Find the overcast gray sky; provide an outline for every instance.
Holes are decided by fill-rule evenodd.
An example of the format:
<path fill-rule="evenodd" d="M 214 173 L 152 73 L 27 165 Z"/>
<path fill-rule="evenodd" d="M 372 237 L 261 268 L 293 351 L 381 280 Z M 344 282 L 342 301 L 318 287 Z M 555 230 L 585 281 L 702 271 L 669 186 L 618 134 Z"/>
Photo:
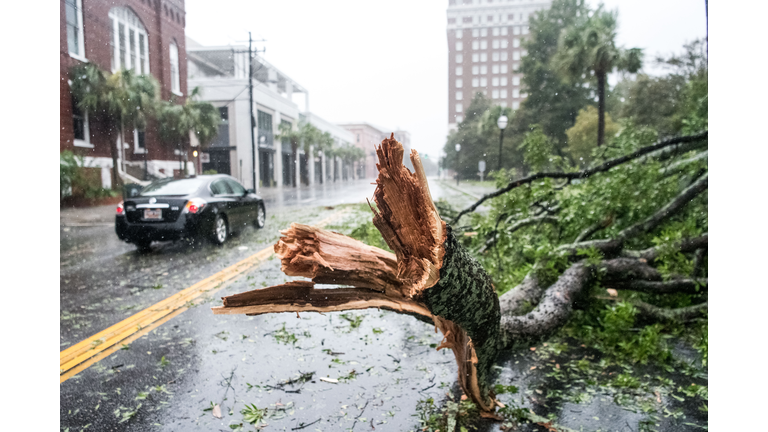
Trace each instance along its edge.
<path fill-rule="evenodd" d="M 255 39 L 267 39 L 256 46 L 266 49 L 265 58 L 310 91 L 310 111 L 332 122 L 366 121 L 392 130 L 399 128 L 411 132 L 413 148 L 432 157 L 439 156 L 447 134 L 447 83 L 446 0 L 389 0 L 385 1 L 337 0 L 257 0 L 186 0 L 186 34 L 204 45 L 247 43 L 248 31 L 252 32 Z M 606 0 L 606 8 L 619 10 L 618 44 L 628 47 L 641 47 L 652 58 L 658 53 L 667 54 L 680 51 L 683 44 L 706 35 L 704 0 Z"/>

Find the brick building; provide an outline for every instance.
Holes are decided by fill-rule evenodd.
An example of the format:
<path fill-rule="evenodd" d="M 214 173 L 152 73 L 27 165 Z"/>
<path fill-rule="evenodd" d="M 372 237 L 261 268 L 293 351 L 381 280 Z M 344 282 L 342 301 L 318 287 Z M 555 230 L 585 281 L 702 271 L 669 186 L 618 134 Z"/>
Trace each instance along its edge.
<path fill-rule="evenodd" d="M 110 145 L 120 146 L 119 142 L 109 143 L 103 126 L 88 117 L 88 113 L 82 113 L 74 106 L 69 87 L 69 68 L 81 62 L 89 62 L 104 70 L 113 72 L 123 68 L 130 68 L 141 74 L 151 74 L 160 84 L 160 99 L 170 100 L 174 95 L 180 103 L 187 93 L 187 82 L 185 36 L 185 0 L 60 0 L 60 151 L 69 150 L 84 156 L 86 165 L 102 170 L 102 187 L 111 187 L 110 171 L 112 164 Z M 124 181 L 133 181 L 144 178 L 146 168 L 149 177 L 167 177 L 180 170 L 182 158 L 188 157 L 173 146 L 159 142 L 154 121 L 150 118 L 146 130 L 126 131 L 123 147 L 119 152 L 119 170 Z M 188 169 L 193 169 L 194 164 L 188 164 Z"/>
<path fill-rule="evenodd" d="M 522 74 L 518 73 L 521 58 L 526 54 L 522 47 L 522 42 L 528 33 L 528 18 L 532 13 L 549 7 L 552 0 L 449 0 L 447 12 L 447 38 L 449 54 L 448 74 L 449 78 L 449 102 L 448 117 L 449 129 L 455 129 L 456 125 L 464 119 L 464 112 L 477 92 L 482 92 L 496 104 L 517 110 L 525 96 L 521 89 Z"/>

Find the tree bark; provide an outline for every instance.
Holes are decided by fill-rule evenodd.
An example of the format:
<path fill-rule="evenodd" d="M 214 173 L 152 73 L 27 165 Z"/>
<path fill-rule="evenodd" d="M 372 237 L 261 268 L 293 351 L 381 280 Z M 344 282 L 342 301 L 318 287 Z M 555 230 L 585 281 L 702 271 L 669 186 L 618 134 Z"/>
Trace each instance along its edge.
<path fill-rule="evenodd" d="M 598 147 L 602 146 L 604 142 L 605 122 L 605 84 L 606 76 L 605 72 L 597 72 L 598 100 L 598 128 L 597 145 Z"/>

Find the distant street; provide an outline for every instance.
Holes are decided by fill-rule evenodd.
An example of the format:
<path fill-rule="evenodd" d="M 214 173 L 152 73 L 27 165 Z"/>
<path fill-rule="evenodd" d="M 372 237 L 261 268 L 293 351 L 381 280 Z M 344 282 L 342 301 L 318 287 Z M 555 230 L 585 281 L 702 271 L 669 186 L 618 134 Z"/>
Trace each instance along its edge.
<path fill-rule="evenodd" d="M 114 206 L 61 210 L 60 253 L 60 348 L 62 352 L 61 421 L 62 429 L 119 430 L 234 430 L 245 420 L 240 411 L 248 404 L 270 409 L 268 423 L 280 429 L 290 429 L 319 420 L 306 430 L 372 429 L 387 424 L 382 430 L 411 430 L 419 423 L 412 415 L 419 399 L 442 396 L 455 382 L 455 363 L 451 353 L 430 348 L 441 341 L 433 327 L 394 313 L 375 310 L 337 314 L 278 314 L 253 317 L 213 315 L 209 307 L 220 305 L 223 296 L 287 281 L 270 249 L 289 223 L 323 224 L 325 228 L 347 233 L 371 214 L 364 200 L 371 197 L 375 186 L 366 180 L 308 187 L 262 190 L 268 217 L 265 229 L 248 228 L 220 247 L 204 242 L 169 242 L 153 244 L 150 253 L 137 253 L 135 246 L 121 242 L 114 233 Z M 434 200 L 443 198 L 462 206 L 471 203 L 479 190 L 468 187 L 466 194 L 446 182 L 430 181 Z M 223 418 L 213 417 L 212 404 L 219 404 Z M 318 380 L 322 376 L 339 383 Z"/>

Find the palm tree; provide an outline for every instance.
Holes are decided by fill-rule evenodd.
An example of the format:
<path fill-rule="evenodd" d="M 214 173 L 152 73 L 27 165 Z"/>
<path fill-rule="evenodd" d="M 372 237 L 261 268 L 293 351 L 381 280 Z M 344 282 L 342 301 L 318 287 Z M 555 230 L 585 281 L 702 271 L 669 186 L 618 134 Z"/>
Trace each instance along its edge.
<path fill-rule="evenodd" d="M 615 46 L 617 22 L 617 11 L 604 11 L 601 6 L 592 15 L 584 17 L 571 26 L 565 29 L 560 36 L 557 53 L 552 59 L 552 65 L 567 82 L 574 81 L 582 76 L 588 71 L 594 74 L 597 80 L 598 106 L 598 134 L 597 145 L 601 146 L 604 141 L 605 119 L 605 94 L 606 76 L 615 69 L 635 73 L 642 67 L 642 50 L 638 48 L 626 49 Z"/>
<path fill-rule="evenodd" d="M 219 112 L 212 104 L 199 100 L 200 88 L 194 88 L 183 105 L 167 101 L 161 102 L 158 108 L 158 131 L 161 141 L 174 145 L 182 152 L 182 146 L 187 144 L 190 132 L 194 134 L 199 142 L 201 149 L 206 149 L 218 133 L 218 127 L 221 120 Z M 182 170 L 187 171 L 187 161 L 184 159 Z"/>
<path fill-rule="evenodd" d="M 159 86 L 152 76 L 136 75 L 132 70 L 121 70 L 112 74 L 107 73 L 91 63 L 85 63 L 73 67 L 70 71 L 70 78 L 72 82 L 70 89 L 78 107 L 104 125 L 110 143 L 115 142 L 116 135 L 119 135 L 121 145 L 120 152 L 122 153 L 125 140 L 124 131 L 126 126 L 144 128 L 148 117 L 154 112 Z M 113 187 L 119 183 L 118 167 L 117 163 L 118 155 L 118 148 L 114 145 L 110 144 L 113 165 L 112 174 L 112 181 Z M 124 155 L 121 159 L 125 161 Z"/>
<path fill-rule="evenodd" d="M 325 145 L 326 141 L 322 132 L 309 122 L 301 121 L 296 129 L 289 123 L 281 123 L 278 128 L 279 132 L 276 138 L 290 140 L 292 152 L 291 158 L 292 162 L 296 167 L 299 155 L 298 152 L 299 146 L 302 145 L 306 155 L 310 155 L 310 147 L 315 144 Z M 297 188 L 296 174 L 292 178 L 292 186 Z"/>

